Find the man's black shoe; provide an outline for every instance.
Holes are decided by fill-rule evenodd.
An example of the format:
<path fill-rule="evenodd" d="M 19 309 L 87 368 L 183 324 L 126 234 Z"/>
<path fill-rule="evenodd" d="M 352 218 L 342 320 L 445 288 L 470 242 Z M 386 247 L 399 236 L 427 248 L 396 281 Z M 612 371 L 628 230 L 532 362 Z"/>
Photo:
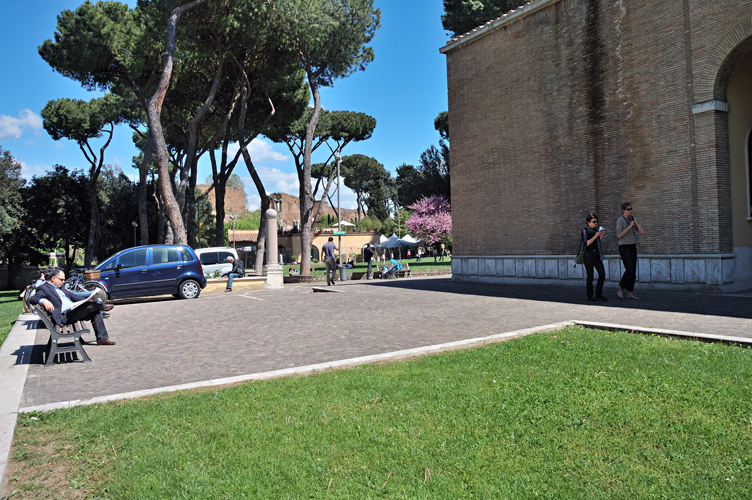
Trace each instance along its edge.
<path fill-rule="evenodd" d="M 598 301 L 598 299 L 594 297 L 588 297 L 588 301 Z"/>
<path fill-rule="evenodd" d="M 601 301 L 608 301 L 608 297 L 607 299 L 606 297 L 601 295 L 602 296 L 598 296 L 597 299 Z"/>

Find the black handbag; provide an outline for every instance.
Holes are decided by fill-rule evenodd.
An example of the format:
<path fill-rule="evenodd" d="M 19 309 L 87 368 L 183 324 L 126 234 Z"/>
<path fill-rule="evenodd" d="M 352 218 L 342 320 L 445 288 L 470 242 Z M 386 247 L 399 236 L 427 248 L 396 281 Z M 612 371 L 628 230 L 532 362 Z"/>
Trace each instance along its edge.
<path fill-rule="evenodd" d="M 584 248 L 583 243 L 581 238 L 579 248 L 574 260 L 575 260 L 575 266 L 574 266 L 575 268 L 577 264 L 582 265 L 584 262 Z"/>

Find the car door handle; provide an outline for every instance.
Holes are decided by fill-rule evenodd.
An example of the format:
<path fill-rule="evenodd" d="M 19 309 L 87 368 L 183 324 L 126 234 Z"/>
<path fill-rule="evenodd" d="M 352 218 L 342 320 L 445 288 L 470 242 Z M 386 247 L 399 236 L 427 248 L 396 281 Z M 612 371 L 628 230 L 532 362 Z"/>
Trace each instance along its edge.
<path fill-rule="evenodd" d="M 144 269 L 140 272 L 145 273 L 149 270 L 148 269 Z"/>
<path fill-rule="evenodd" d="M 181 269 L 182 267 L 182 265 L 179 265 L 175 268 L 177 269 Z"/>

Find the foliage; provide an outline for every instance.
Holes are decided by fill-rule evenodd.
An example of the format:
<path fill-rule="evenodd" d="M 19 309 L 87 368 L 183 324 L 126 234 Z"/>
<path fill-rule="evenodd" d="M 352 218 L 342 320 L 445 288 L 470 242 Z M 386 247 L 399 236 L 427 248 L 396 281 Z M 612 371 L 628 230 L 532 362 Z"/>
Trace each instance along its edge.
<path fill-rule="evenodd" d="M 195 193 L 196 205 L 195 216 L 196 214 L 196 231 L 195 236 L 197 248 L 208 247 L 213 246 L 215 237 L 216 220 L 211 203 L 206 197 L 200 197 L 200 190 L 197 189 Z"/>
<path fill-rule="evenodd" d="M 451 200 L 450 177 L 450 155 L 448 121 L 448 112 L 441 112 L 434 121 L 434 125 L 441 135 L 438 148 L 432 145 L 421 154 L 419 167 L 407 164 L 403 164 L 397 167 L 397 175 L 396 184 L 399 201 L 403 204 L 408 206 L 413 204 L 423 197 L 436 195 Z"/>
<path fill-rule="evenodd" d="M 101 210 L 100 217 L 102 236 L 96 258 L 101 261 L 121 250 L 134 246 L 132 222 L 138 222 L 138 185 L 130 180 L 119 167 L 104 166 L 98 182 L 98 190 Z M 154 232 L 155 237 L 158 224 L 156 203 L 153 196 L 154 186 L 151 182 L 146 186 L 149 193 L 147 197 L 147 204 L 149 220 L 149 226 Z"/>
<path fill-rule="evenodd" d="M 451 36 L 458 36 L 466 33 L 480 26 L 525 3 L 525 0 L 444 0 L 444 13 L 442 16 L 442 27 L 453 35 Z"/>
<path fill-rule="evenodd" d="M 261 210 L 254 210 L 256 211 L 248 212 L 244 213 L 238 216 L 236 220 L 236 230 L 258 230 L 260 226 L 261 214 Z"/>
<path fill-rule="evenodd" d="M 409 234 L 409 230 L 406 225 L 406 221 L 411 217 L 412 211 L 404 207 L 399 207 L 398 215 L 396 211 L 392 216 L 387 218 L 382 221 L 381 233 L 386 236 L 390 236 L 393 234 L 401 236 Z"/>
<path fill-rule="evenodd" d="M 70 268 L 76 250 L 84 247 L 88 238 L 89 225 L 88 180 L 85 174 L 79 170 L 70 171 L 63 166 L 55 165 L 52 170 L 40 176 L 34 176 L 22 190 L 25 211 L 36 241 L 36 246 L 49 250 L 62 249 L 66 254 L 66 266 Z"/>
<path fill-rule="evenodd" d="M 357 230 L 362 231 L 374 230 L 378 232 L 382 230 L 383 224 L 377 217 L 366 216 L 360 220 L 355 222 Z"/>
<path fill-rule="evenodd" d="M 10 151 L 4 150 L 0 146 L 0 240 L 8 234 L 16 230 L 20 227 L 21 217 L 23 213 L 22 206 L 21 189 L 25 183 L 21 175 L 22 165 L 11 155 Z"/>
<path fill-rule="evenodd" d="M 363 206 L 368 206 L 368 214 L 380 219 L 386 216 L 386 209 L 383 184 L 386 173 L 385 167 L 374 158 L 358 154 L 343 157 L 341 161 L 340 172 L 346 186 L 354 191 L 356 195 L 356 200 L 359 217 L 365 210 Z"/>
<path fill-rule="evenodd" d="M 38 475 L 28 473 L 36 464 L 69 472 L 49 497 L 70 496 L 70 479 L 86 481 L 79 496 L 145 499 L 187 497 L 238 498 L 599 498 L 708 498 L 745 499 L 752 495 L 752 467 L 750 415 L 752 351 L 741 347 L 571 327 L 468 350 L 453 351 L 412 360 L 249 383 L 204 391 L 189 391 L 118 403 L 75 407 L 43 413 L 19 414 L 11 457 L 17 469 L 11 488 L 23 499 L 39 494 Z M 104 475 L 101 463 L 105 458 L 112 465 Z"/>
<path fill-rule="evenodd" d="M 439 132 L 441 139 L 449 140 L 449 122 L 448 111 L 443 111 L 435 118 L 434 123 L 435 130 Z"/>
<path fill-rule="evenodd" d="M 438 243 L 450 243 L 452 229 L 451 210 L 449 202 L 444 198 L 440 196 L 433 196 L 429 197 L 425 197 L 409 207 L 415 211 L 405 224 L 414 238 L 423 240 L 426 244 L 431 245 Z"/>
<path fill-rule="evenodd" d="M 331 86 L 335 79 L 346 77 L 357 71 L 362 71 L 374 58 L 373 48 L 365 45 L 371 41 L 380 24 L 380 11 L 374 8 L 372 0 L 290 0 L 280 3 L 277 12 L 281 30 L 288 38 L 290 43 L 299 54 L 300 62 L 307 74 L 311 86 Z"/>
<path fill-rule="evenodd" d="M 18 301 L 18 291 L 4 291 L 0 293 L 0 347 L 1 347 L 15 322 L 22 311 L 22 302 Z"/>

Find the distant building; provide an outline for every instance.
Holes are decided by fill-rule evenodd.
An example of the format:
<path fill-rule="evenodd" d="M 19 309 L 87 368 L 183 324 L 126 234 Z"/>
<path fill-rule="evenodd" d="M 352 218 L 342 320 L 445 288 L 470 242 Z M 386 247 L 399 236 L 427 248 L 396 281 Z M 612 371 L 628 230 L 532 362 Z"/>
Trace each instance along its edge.
<path fill-rule="evenodd" d="M 230 215 L 240 215 L 246 213 L 245 194 L 244 190 L 240 188 L 233 188 L 227 187 L 225 194 L 225 217 L 224 222 L 227 223 Z M 214 188 L 208 193 L 207 198 L 213 208 L 213 214 L 216 215 L 215 194 Z M 202 193 L 204 193 L 212 186 L 203 184 L 205 185 L 197 185 L 196 188 Z"/>
<path fill-rule="evenodd" d="M 586 214 L 595 211 L 606 228 L 607 280 L 618 281 L 622 272 L 614 229 L 622 202 L 631 202 L 646 235 L 638 239 L 638 279 L 641 287 L 712 292 L 752 289 L 752 53 L 752 0 L 535 0 L 451 41 L 440 50 L 446 55 L 452 156 L 453 277 L 458 280 L 581 284 L 583 268 L 572 266 Z"/>

